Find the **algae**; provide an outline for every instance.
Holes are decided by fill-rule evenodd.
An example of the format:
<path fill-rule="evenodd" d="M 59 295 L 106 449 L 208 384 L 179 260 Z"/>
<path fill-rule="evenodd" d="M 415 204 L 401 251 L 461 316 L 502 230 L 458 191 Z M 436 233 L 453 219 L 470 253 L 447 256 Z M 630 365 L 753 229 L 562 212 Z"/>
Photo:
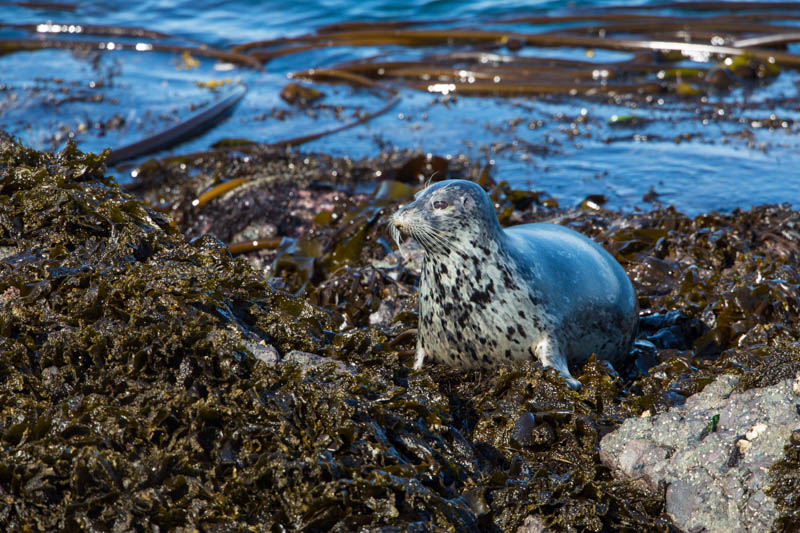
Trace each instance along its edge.
<path fill-rule="evenodd" d="M 359 161 L 257 146 L 247 154 L 214 154 L 146 165 L 132 191 L 175 216 L 174 223 L 103 176 L 103 157 L 79 153 L 72 145 L 56 156 L 34 152 L 3 136 L 0 148 L 0 463 L 0 524 L 9 530 L 178 528 L 330 531 L 381 530 L 513 531 L 533 515 L 554 531 L 672 530 L 662 497 L 615 479 L 598 458 L 598 440 L 628 417 L 668 409 L 724 371 L 751 375 L 744 387 L 776 380 L 800 361 L 796 345 L 799 328 L 798 211 L 779 205 L 689 218 L 670 208 L 624 215 L 596 207 L 563 210 L 543 193 L 514 191 L 506 183 L 492 184 L 488 167 L 465 160 L 399 152 Z M 551 219 L 597 238 L 622 262 L 636 285 L 643 314 L 641 331 L 629 366 L 613 369 L 593 359 L 576 372 L 585 386 L 577 393 L 568 389 L 558 375 L 531 361 L 495 371 L 461 371 L 434 365 L 413 373 L 406 364 L 414 339 L 416 273 L 398 260 L 386 232 L 386 215 L 435 173 L 434 179 L 463 177 L 480 181 L 491 193 L 505 224 Z M 287 245 L 233 257 L 224 245 L 243 228 L 268 224 Z M 796 524 L 792 448 L 787 448 L 787 467 L 775 466 L 772 477 L 784 524 Z M 250 178 L 248 183 L 195 207 L 190 203 L 225 173 L 225 179 Z M 258 354 L 270 347 L 285 359 L 280 362 Z M 388 320 L 372 320 L 389 305 Z"/>

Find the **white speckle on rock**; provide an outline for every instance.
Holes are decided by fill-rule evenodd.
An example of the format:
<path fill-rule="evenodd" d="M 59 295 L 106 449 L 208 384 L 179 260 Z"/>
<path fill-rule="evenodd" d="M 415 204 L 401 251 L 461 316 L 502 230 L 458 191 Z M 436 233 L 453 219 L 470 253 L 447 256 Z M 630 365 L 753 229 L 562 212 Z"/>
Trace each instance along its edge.
<path fill-rule="evenodd" d="M 741 439 L 736 442 L 736 445 L 739 450 L 742 454 L 744 454 L 749 450 L 752 445 L 752 444 L 749 440 L 745 439 Z"/>
<path fill-rule="evenodd" d="M 395 312 L 395 304 L 391 301 L 386 300 L 382 301 L 377 310 L 369 315 L 369 323 L 374 326 L 387 327 L 391 325 Z"/>
<path fill-rule="evenodd" d="M 767 429 L 767 425 L 763 423 L 756 423 L 745 435 L 748 441 L 752 441 L 756 439 L 762 433 Z"/>

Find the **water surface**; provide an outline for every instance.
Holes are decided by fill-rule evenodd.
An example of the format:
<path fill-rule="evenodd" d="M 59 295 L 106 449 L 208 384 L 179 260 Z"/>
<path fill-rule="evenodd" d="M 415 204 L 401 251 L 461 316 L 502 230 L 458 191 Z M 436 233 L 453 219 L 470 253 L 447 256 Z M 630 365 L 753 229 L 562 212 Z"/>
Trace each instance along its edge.
<path fill-rule="evenodd" d="M 357 127 L 304 145 L 302 149 L 358 158 L 386 148 L 413 149 L 444 156 L 462 154 L 494 164 L 494 177 L 520 186 L 549 192 L 563 205 L 577 204 L 589 194 L 606 194 L 610 207 L 627 210 L 649 205 L 641 197 L 653 189 L 658 199 L 691 214 L 767 203 L 798 202 L 800 187 L 798 74 L 786 68 L 776 78 L 696 97 L 659 96 L 653 99 L 564 96 L 442 96 L 400 87 L 400 101 L 391 111 Z M 0 126 L 37 149 L 58 149 L 71 137 L 84 149 L 94 151 L 128 144 L 166 128 L 218 98 L 226 87 L 214 91 L 199 85 L 213 80 L 247 84 L 248 92 L 231 117 L 203 135 L 156 156 L 204 150 L 219 139 L 240 138 L 272 142 L 338 126 L 386 104 L 381 94 L 341 84 L 311 83 L 326 94 L 319 105 L 299 110 L 279 97 L 290 73 L 309 68 L 324 68 L 348 60 L 382 54 L 392 58 L 415 58 L 443 50 L 369 46 L 329 48 L 285 56 L 269 62 L 263 72 L 206 58 L 164 52 L 39 50 L 1 55 Z M 529 15 L 569 14 L 615 5 L 610 2 L 501 2 L 418 1 L 414 2 L 318 0 L 307 2 L 248 1 L 216 2 L 205 0 L 167 2 L 152 0 L 122 5 L 100 1 L 81 3 L 74 11 L 3 6 L 1 38 L 35 37 L 37 33 L 13 25 L 51 22 L 139 27 L 172 34 L 174 43 L 193 47 L 203 43 L 223 50 L 243 42 L 307 34 L 323 26 L 346 21 L 432 20 L 434 27 L 508 28 L 528 32 L 557 27 L 498 23 L 498 19 Z M 632 53 L 578 48 L 527 48 L 519 54 L 601 62 L 626 60 Z M 614 125 L 614 116 L 643 118 L 632 126 Z M 697 16 L 695 12 L 661 8 L 654 13 Z M 116 173 L 121 180 L 131 179 L 127 170 Z M 798 26 L 798 21 L 775 20 L 781 24 Z M 787 51 L 800 52 L 798 45 L 790 44 Z M 137 39 L 117 39 L 132 44 Z"/>

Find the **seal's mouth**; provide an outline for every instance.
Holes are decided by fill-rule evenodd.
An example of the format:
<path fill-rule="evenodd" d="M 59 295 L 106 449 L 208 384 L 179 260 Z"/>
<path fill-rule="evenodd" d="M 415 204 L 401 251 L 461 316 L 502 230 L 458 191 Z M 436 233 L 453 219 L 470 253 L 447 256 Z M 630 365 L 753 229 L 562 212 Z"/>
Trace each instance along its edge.
<path fill-rule="evenodd" d="M 397 226 L 394 217 L 393 217 L 389 225 L 389 229 L 391 236 L 398 246 L 399 251 L 402 247 L 402 235 L 401 231 Z"/>
<path fill-rule="evenodd" d="M 403 253 L 402 243 L 409 239 L 417 241 L 413 227 L 414 227 L 413 221 L 409 221 L 407 218 L 407 206 L 402 206 L 391 216 L 389 223 L 389 231 L 393 240 L 394 240 L 397 245 L 399 251 Z"/>

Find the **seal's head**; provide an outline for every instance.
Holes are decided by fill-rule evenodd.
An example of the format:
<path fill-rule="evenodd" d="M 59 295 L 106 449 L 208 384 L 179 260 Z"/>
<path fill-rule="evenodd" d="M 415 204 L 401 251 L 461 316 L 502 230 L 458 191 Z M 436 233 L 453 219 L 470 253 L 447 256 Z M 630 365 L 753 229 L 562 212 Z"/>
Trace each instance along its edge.
<path fill-rule="evenodd" d="M 426 253 L 445 252 L 451 248 L 474 244 L 476 240 L 495 238 L 501 229 L 490 198 L 480 186 L 473 182 L 462 180 L 445 180 L 429 186 L 416 194 L 414 201 L 398 209 L 391 218 L 391 229 L 396 241 L 399 234 L 412 237 L 425 249 Z"/>

